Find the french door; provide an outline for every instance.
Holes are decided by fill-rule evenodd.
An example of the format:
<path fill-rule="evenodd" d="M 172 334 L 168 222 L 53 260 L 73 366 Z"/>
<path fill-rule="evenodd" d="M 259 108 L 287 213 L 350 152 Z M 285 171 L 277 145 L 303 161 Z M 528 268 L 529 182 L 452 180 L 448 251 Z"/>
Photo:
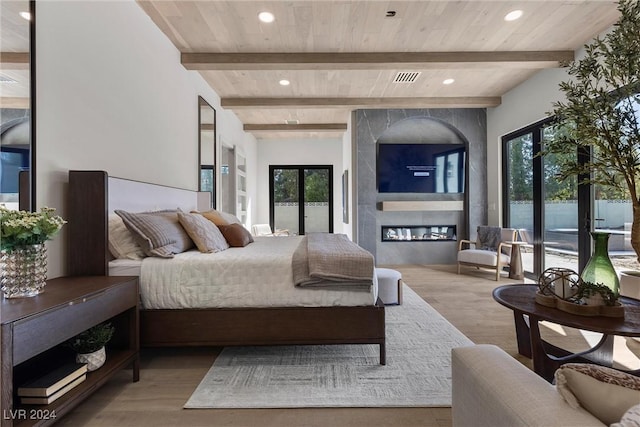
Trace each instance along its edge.
<path fill-rule="evenodd" d="M 270 223 L 272 230 L 285 229 L 291 234 L 304 234 L 310 232 L 333 232 L 333 165 L 276 165 L 270 165 L 269 169 L 270 181 Z"/>

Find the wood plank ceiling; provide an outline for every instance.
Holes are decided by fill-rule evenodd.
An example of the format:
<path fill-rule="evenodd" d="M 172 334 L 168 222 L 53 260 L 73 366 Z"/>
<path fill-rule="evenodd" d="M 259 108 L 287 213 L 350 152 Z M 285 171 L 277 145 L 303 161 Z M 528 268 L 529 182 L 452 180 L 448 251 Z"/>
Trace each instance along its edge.
<path fill-rule="evenodd" d="M 614 23 L 618 16 L 615 2 L 610 0 L 530 0 L 526 1 L 480 0 L 459 1 L 305 0 L 222 1 L 138 0 L 140 6 L 180 51 L 185 68 L 198 71 L 219 95 L 223 106 L 232 110 L 257 138 L 282 137 L 341 137 L 350 112 L 357 108 L 435 108 L 492 107 L 500 104 L 502 95 L 543 68 L 559 66 L 560 62 L 573 57 L 573 51 Z M 29 51 L 24 30 L 14 31 L 18 18 L 8 7 L 26 3 L 2 0 L 2 76 L 21 78 L 20 61 L 6 54 Z M 28 87 L 2 85 L 4 99 L 28 97 Z M 420 72 L 414 83 L 393 83 L 397 73 Z M 524 11 L 520 20 L 506 22 L 503 17 L 515 8 Z M 272 12 L 276 19 L 270 23 L 259 22 L 257 16 L 260 11 Z M 277 84 L 282 78 L 291 81 L 287 87 Z M 456 79 L 452 85 L 441 84 L 447 78 Z M 285 121 L 296 121 L 300 126 L 285 125 Z"/>
<path fill-rule="evenodd" d="M 572 59 L 574 50 L 613 24 L 619 16 L 613 1 L 481 1 L 353 1 L 331 0 L 273 1 L 194 1 L 138 0 L 139 4 L 182 53 L 182 63 L 187 69 L 198 70 L 220 96 L 223 107 L 231 109 L 257 138 L 310 136 L 309 130 L 328 136 L 341 136 L 334 126 L 346 123 L 350 111 L 357 108 L 432 108 L 493 107 L 500 104 L 502 95 L 543 68 L 556 67 L 563 61 Z M 397 72 L 415 71 L 420 73 L 414 83 L 393 83 Z M 296 120 L 307 127 L 288 132 L 282 131 L 286 120 Z M 521 19 L 510 22 L 503 20 L 506 13 L 517 9 L 524 11 Z M 259 22 L 258 12 L 269 11 L 276 17 L 272 23 Z M 278 85 L 281 79 L 290 80 L 290 86 Z M 454 84 L 444 85 L 443 80 L 454 78 Z"/>

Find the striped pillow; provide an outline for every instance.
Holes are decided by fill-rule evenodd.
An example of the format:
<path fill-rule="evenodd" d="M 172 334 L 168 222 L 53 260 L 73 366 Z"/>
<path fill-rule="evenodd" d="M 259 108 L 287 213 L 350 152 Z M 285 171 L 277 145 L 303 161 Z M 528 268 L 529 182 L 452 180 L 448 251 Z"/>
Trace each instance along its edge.
<path fill-rule="evenodd" d="M 152 212 L 133 213 L 120 210 L 116 210 L 115 213 L 122 218 L 125 225 L 133 234 L 135 239 L 148 256 L 154 256 L 166 258 L 172 258 L 173 254 L 180 253 L 192 248 L 194 244 L 178 220 L 177 210 L 168 210 Z"/>

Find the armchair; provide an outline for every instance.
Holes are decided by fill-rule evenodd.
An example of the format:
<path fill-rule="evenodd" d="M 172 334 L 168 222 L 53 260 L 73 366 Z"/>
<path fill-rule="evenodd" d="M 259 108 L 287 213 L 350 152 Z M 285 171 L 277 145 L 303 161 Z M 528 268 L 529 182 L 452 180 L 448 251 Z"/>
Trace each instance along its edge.
<path fill-rule="evenodd" d="M 478 226 L 476 241 L 461 239 L 458 244 L 457 261 L 458 268 L 457 271 L 460 275 L 461 266 L 470 266 L 478 268 L 494 269 L 496 273 L 495 280 L 498 281 L 502 270 L 505 266 L 509 266 L 511 261 L 511 246 L 508 242 L 516 241 L 517 230 L 513 228 L 506 228 L 486 226 Z"/>
<path fill-rule="evenodd" d="M 252 234 L 255 236 L 289 236 L 289 231 L 285 229 L 277 229 L 274 233 L 269 224 L 256 224 L 252 226 Z"/>

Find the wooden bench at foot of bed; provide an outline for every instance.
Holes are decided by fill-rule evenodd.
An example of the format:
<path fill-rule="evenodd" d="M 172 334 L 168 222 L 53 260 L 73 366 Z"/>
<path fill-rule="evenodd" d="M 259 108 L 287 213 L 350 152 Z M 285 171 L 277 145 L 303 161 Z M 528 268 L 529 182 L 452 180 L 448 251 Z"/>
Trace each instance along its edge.
<path fill-rule="evenodd" d="M 172 346 L 294 345 L 299 344 L 377 344 L 380 349 L 380 364 L 386 364 L 385 331 L 385 312 L 383 303 L 379 300 L 373 306 L 329 307 L 229 308 L 161 310 L 140 310 L 140 345 L 149 347 Z M 160 209 L 159 201 L 170 207 L 181 206 L 184 210 L 197 209 L 198 192 L 110 177 L 103 171 L 69 171 L 69 213 L 68 218 L 70 275 L 109 275 L 108 264 L 110 257 L 108 249 L 108 214 L 116 209 L 133 210 L 124 200 L 135 200 L 135 211 Z M 184 206 L 184 200 L 193 200 L 192 206 Z M 143 205 L 150 194 L 156 198 Z M 177 192 L 181 202 L 173 201 Z M 164 188 L 167 196 L 163 197 Z"/>

